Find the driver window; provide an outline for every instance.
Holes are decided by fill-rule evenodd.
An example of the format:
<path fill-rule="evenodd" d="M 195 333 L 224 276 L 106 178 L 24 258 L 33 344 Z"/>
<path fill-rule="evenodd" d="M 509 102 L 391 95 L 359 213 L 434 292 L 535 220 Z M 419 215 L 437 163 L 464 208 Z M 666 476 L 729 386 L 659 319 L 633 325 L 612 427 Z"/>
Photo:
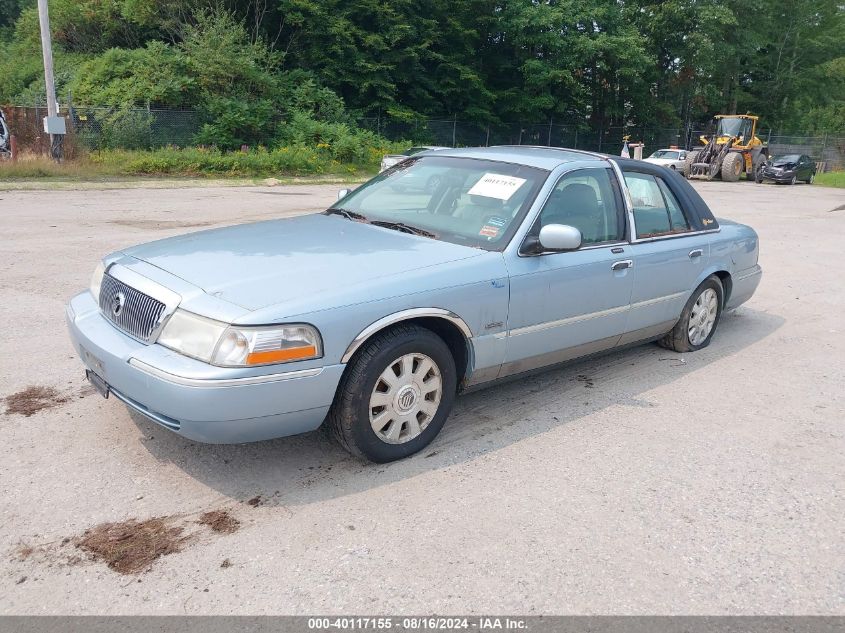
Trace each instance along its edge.
<path fill-rule="evenodd" d="M 539 220 L 540 227 L 550 224 L 561 224 L 575 227 L 581 231 L 583 244 L 590 244 L 619 241 L 623 239 L 624 224 L 618 208 L 609 170 L 603 168 L 578 170 L 564 175 L 555 186 L 541 212 Z"/>

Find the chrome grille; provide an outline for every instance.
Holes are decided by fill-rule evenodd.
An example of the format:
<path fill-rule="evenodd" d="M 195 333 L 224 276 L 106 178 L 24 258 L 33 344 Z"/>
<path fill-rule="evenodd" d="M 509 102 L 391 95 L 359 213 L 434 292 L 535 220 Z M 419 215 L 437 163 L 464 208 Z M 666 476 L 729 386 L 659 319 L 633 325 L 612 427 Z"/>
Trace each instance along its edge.
<path fill-rule="evenodd" d="M 104 316 L 120 329 L 137 339 L 147 343 L 157 327 L 160 319 L 165 309 L 165 304 L 129 286 L 115 278 L 105 273 L 102 280 L 99 301 L 100 308 Z"/>

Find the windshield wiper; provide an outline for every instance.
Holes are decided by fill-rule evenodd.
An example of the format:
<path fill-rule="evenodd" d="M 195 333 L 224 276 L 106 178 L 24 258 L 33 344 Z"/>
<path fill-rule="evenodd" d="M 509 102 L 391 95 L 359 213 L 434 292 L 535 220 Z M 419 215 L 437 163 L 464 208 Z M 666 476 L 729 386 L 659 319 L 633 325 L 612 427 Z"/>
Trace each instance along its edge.
<path fill-rule="evenodd" d="M 367 217 L 362 214 L 342 208 L 338 207 L 333 207 L 326 210 L 324 214 L 334 214 L 341 215 L 347 219 L 351 220 L 360 221 L 367 221 Z"/>
<path fill-rule="evenodd" d="M 420 236 L 436 239 L 436 234 L 427 230 L 400 222 L 396 222 L 379 220 L 374 220 L 369 223 L 371 224 L 403 232 Z"/>

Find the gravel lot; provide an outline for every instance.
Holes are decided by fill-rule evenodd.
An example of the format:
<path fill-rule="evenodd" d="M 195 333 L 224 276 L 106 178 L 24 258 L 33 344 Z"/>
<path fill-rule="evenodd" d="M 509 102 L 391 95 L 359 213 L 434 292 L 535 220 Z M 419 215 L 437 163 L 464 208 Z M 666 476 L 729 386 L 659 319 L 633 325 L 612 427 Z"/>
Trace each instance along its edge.
<path fill-rule="evenodd" d="M 718 214 L 752 224 L 761 235 L 764 276 L 756 297 L 722 322 L 712 345 L 700 353 L 680 355 L 649 345 L 462 397 L 445 429 L 428 451 L 388 467 L 361 464 L 317 433 L 253 445 L 215 446 L 195 444 L 137 417 L 87 388 L 64 327 L 64 303 L 87 284 L 97 258 L 114 249 L 196 229 L 300 213 L 323 208 L 334 199 L 337 186 L 0 192 L 0 322 L 0 397 L 38 386 L 27 403 L 52 405 L 31 415 L 0 412 L 0 614 L 394 613 L 845 614 L 844 453 L 845 389 L 845 248 L 845 189 L 714 183 L 695 185 Z M 165 517 L 178 549 L 135 574 L 119 574 L 77 547 L 84 532 L 100 523 Z M 232 529 L 215 531 L 202 514 L 224 512 Z"/>

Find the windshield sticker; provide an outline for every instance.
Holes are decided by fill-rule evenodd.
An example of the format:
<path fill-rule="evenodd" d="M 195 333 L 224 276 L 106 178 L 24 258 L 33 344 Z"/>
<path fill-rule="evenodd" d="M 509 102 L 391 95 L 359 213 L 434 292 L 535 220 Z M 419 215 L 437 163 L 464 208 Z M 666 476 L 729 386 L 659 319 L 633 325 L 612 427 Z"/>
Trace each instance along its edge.
<path fill-rule="evenodd" d="M 478 180 L 468 192 L 469 195 L 477 195 L 507 201 L 526 181 L 525 179 L 492 173 L 487 173 Z"/>
<path fill-rule="evenodd" d="M 486 237 L 493 238 L 497 236 L 499 232 L 499 228 L 492 226 L 488 225 L 484 225 L 479 232 L 479 235 Z"/>
<path fill-rule="evenodd" d="M 486 224 L 497 227 L 502 228 L 506 226 L 507 220 L 500 218 L 496 216 L 491 216 L 486 220 Z"/>

